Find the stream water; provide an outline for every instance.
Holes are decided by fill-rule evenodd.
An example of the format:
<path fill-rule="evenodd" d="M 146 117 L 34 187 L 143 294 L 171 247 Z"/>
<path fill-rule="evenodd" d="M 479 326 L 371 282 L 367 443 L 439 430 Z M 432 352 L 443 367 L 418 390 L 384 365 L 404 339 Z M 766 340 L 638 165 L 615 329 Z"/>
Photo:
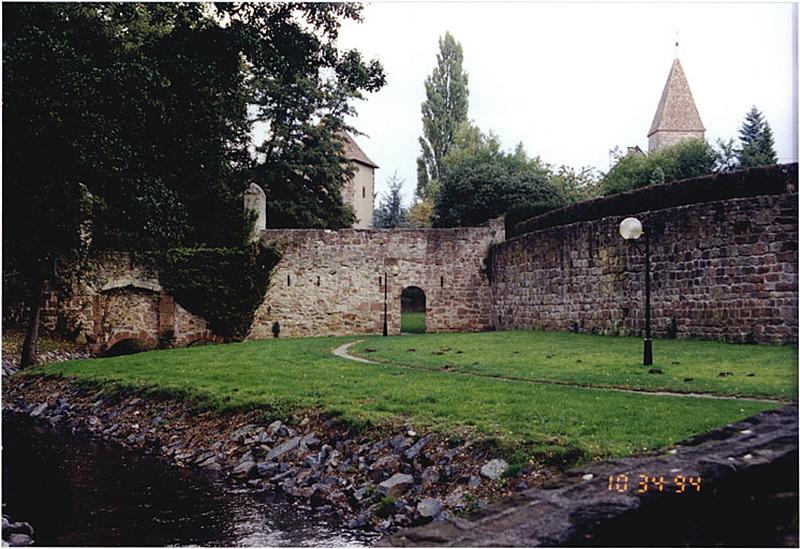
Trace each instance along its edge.
<path fill-rule="evenodd" d="M 144 453 L 125 449 L 81 436 L 70 435 L 34 423 L 26 417 L 2 413 L 2 511 L 16 521 L 29 521 L 35 529 L 34 541 L 41 546 L 160 546 L 177 545 L 250 546 L 364 546 L 377 539 L 375 534 L 345 530 L 264 494 L 232 490 L 198 472 L 180 469 Z"/>

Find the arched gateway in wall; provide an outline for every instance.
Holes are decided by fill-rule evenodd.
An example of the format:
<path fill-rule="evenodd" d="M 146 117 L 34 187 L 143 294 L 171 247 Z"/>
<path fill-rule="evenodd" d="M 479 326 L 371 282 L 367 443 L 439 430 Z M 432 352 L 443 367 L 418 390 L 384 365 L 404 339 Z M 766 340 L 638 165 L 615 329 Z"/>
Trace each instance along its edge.
<path fill-rule="evenodd" d="M 424 333 L 426 330 L 426 294 L 419 286 L 408 286 L 403 289 L 401 293 L 401 333 Z"/>
<path fill-rule="evenodd" d="M 494 220 L 485 226 L 447 229 L 344 230 L 334 231 L 307 229 L 277 229 L 262 231 L 262 242 L 279 246 L 283 255 L 271 275 L 271 283 L 263 303 L 257 311 L 249 337 L 255 339 L 272 337 L 270 329 L 274 322 L 280 322 L 282 338 L 325 335 L 382 334 L 385 306 L 387 313 L 388 332 L 394 336 L 401 333 L 403 290 L 409 287 L 418 287 L 425 297 L 425 332 L 478 331 L 491 329 L 491 292 L 485 263 L 491 245 L 504 239 L 503 220 Z M 388 280 L 388 287 L 384 287 L 384 275 Z"/>

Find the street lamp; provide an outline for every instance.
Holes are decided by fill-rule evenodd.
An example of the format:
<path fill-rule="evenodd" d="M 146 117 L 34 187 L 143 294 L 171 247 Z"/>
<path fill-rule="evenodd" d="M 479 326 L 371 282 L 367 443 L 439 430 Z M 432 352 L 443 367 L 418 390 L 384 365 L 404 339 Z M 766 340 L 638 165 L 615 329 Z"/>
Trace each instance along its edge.
<path fill-rule="evenodd" d="M 641 221 L 632 217 L 624 219 L 620 224 L 619 231 L 623 239 L 628 240 L 638 240 L 644 233 L 645 247 L 645 327 L 644 350 L 643 365 L 648 366 L 653 364 L 652 353 L 650 299 L 650 250 L 649 231 L 644 231 Z"/>
<path fill-rule="evenodd" d="M 388 277 L 386 272 L 384 272 L 384 306 L 383 329 L 383 335 L 384 337 L 388 336 L 388 324 L 387 315 L 388 293 Z"/>

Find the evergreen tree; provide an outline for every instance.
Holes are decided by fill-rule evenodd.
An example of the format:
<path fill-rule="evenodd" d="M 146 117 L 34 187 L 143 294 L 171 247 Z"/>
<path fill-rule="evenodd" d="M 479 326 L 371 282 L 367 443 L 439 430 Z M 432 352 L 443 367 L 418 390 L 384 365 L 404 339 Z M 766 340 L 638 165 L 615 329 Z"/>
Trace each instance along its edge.
<path fill-rule="evenodd" d="M 741 143 L 741 147 L 738 152 L 738 162 L 741 167 L 749 167 L 762 165 L 775 164 L 777 159 L 774 147 L 774 141 L 771 128 L 761 112 L 754 105 L 747 114 L 739 132 L 739 139 Z"/>
<path fill-rule="evenodd" d="M 401 195 L 401 188 L 404 180 L 398 178 L 396 171 L 389 179 L 389 192 L 381 199 L 378 207 L 375 211 L 374 220 L 374 224 L 375 228 L 383 228 L 388 229 L 401 227 L 406 222 L 407 210 L 402 206 Z"/>
<path fill-rule="evenodd" d="M 265 140 L 258 144 L 259 161 L 252 173 L 253 178 L 263 187 L 267 197 L 269 227 L 311 227 L 335 229 L 350 226 L 354 219 L 353 211 L 342 199 L 342 186 L 354 173 L 345 155 L 343 133 L 354 130 L 344 120 L 355 115 L 353 100 L 363 98 L 363 93 L 377 91 L 385 84 L 385 75 L 378 60 L 365 60 L 357 50 L 341 50 L 336 42 L 341 23 L 346 20 L 360 21 L 362 6 L 354 3 L 303 3 L 245 2 L 215 4 L 215 8 L 232 20 L 231 29 L 239 37 L 244 57 L 248 63 L 249 83 L 254 93 L 251 101 L 257 120 L 268 123 L 269 131 Z"/>
<path fill-rule="evenodd" d="M 461 46 L 448 31 L 439 41 L 439 53 L 437 57 L 437 65 L 432 74 L 425 80 L 426 98 L 422 105 L 423 136 L 419 140 L 422 152 L 417 162 L 418 166 L 417 195 L 420 199 L 432 200 L 437 195 L 439 182 L 444 174 L 443 161 L 455 141 L 457 130 L 467 121 L 468 105 L 468 76 L 462 69 L 463 53 Z"/>

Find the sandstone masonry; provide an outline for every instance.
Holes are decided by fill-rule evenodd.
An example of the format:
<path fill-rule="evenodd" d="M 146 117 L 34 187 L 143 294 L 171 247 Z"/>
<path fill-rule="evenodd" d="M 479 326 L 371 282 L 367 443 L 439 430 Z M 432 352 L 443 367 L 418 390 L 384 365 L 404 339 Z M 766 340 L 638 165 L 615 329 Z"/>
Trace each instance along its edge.
<path fill-rule="evenodd" d="M 109 349 L 122 340 L 139 339 L 152 348 L 157 345 L 159 336 L 171 331 L 175 336 L 174 345 L 185 346 L 199 340 L 222 341 L 208 329 L 205 319 L 191 313 L 176 302 L 173 296 L 167 294 L 160 285 L 155 270 L 135 261 L 129 253 L 112 253 L 102 255 L 93 262 L 82 283 L 75 287 L 72 295 L 60 298 L 55 290 L 48 293 L 42 316 L 42 325 L 47 330 L 54 331 L 61 330 L 73 335 L 80 344 L 87 344 L 92 352 L 99 353 Z"/>
<path fill-rule="evenodd" d="M 626 335 L 640 334 L 644 327 L 644 245 L 624 241 L 618 234 L 619 222 L 633 211 L 651 234 L 652 326 L 655 337 L 697 337 L 738 342 L 796 342 L 798 338 L 798 223 L 797 164 L 673 183 L 595 200 L 518 223 L 515 233 L 530 231 L 507 240 L 502 220 L 496 219 L 482 227 L 414 230 L 340 230 L 270 229 L 257 234 L 262 243 L 276 246 L 282 254 L 250 330 L 249 338 L 294 337 L 382 333 L 385 298 L 389 334 L 400 333 L 401 291 L 415 285 L 426 294 L 426 332 L 460 332 L 499 329 L 539 329 Z M 52 292 L 44 305 L 43 326 L 51 331 L 57 328 L 100 353 L 123 339 L 141 339 L 153 347 L 162 335 L 173 333 L 175 345 L 187 345 L 199 340 L 223 340 L 209 331 L 205 320 L 187 311 L 160 287 L 156 272 L 134 262 L 129 254 L 117 253 L 96 258 L 92 274 L 66 298 Z M 555 225 L 566 218 L 577 222 Z"/>
<path fill-rule="evenodd" d="M 674 317 L 677 337 L 698 337 L 743 342 L 797 342 L 798 324 L 797 194 L 783 194 L 707 202 L 635 214 L 651 232 L 652 324 L 655 337 L 668 336 Z M 496 245 L 492 260 L 492 299 L 495 326 L 499 329 L 541 329 L 616 334 L 640 334 L 644 327 L 644 268 L 643 241 L 639 248 L 619 237 L 618 228 L 622 215 L 539 230 Z"/>
<path fill-rule="evenodd" d="M 376 334 L 382 332 L 384 302 L 384 272 L 388 277 L 388 325 L 390 334 L 400 334 L 400 294 L 407 286 L 417 286 L 425 292 L 427 305 L 426 328 L 429 332 L 477 331 L 491 328 L 491 297 L 485 263 L 491 244 L 504 240 L 504 229 L 499 219 L 483 227 L 448 229 L 394 230 L 267 230 L 262 233 L 262 242 L 277 245 L 282 251 L 283 257 L 272 273 L 270 287 L 263 303 L 257 312 L 250 336 L 254 339 L 273 337 L 272 328 L 275 322 L 280 323 L 280 337 L 359 334 Z"/>

